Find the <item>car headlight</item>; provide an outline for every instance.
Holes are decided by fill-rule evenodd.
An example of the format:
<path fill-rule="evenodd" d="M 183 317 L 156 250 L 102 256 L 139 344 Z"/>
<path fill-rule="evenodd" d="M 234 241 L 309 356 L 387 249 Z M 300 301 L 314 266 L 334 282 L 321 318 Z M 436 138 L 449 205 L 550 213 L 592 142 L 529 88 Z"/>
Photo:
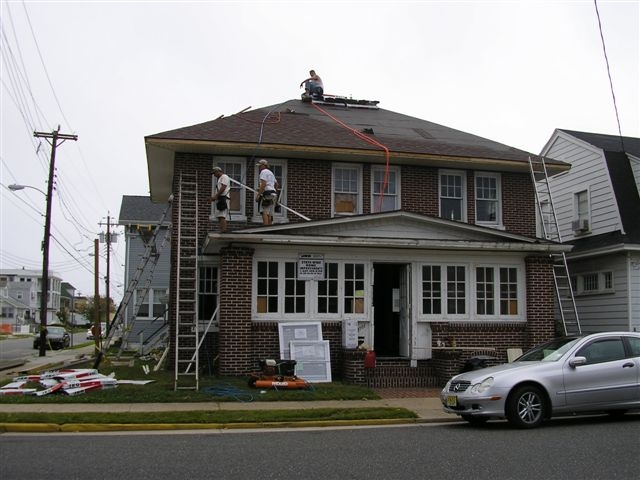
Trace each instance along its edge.
<path fill-rule="evenodd" d="M 449 391 L 451 383 L 451 379 L 448 381 L 447 382 L 445 386 L 444 385 L 443 391 Z"/>
<path fill-rule="evenodd" d="M 486 391 L 492 386 L 494 382 L 494 378 L 492 377 L 487 377 L 481 382 L 473 385 L 470 390 L 471 393 L 478 394 L 484 393 Z"/>

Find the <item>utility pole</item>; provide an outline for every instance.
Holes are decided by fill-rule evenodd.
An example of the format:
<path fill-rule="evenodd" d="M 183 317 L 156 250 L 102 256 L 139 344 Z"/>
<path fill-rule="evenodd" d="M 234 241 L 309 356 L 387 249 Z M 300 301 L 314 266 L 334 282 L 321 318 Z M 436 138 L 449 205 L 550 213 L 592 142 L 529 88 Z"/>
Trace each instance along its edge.
<path fill-rule="evenodd" d="M 101 241 L 106 244 L 106 274 L 105 278 L 106 310 L 105 318 L 106 320 L 107 332 L 104 334 L 107 335 L 111 327 L 109 318 L 110 312 L 110 243 L 117 241 L 117 234 L 112 236 L 110 228 L 112 224 L 110 215 L 108 215 L 106 225 L 106 235 L 103 237 L 101 233 Z M 100 223 L 101 226 L 106 224 Z"/>
<path fill-rule="evenodd" d="M 47 139 L 52 147 L 51 152 L 46 199 L 46 211 L 45 218 L 44 237 L 42 245 L 43 259 L 40 313 L 40 333 L 39 356 L 43 357 L 46 355 L 47 337 L 47 316 L 49 293 L 49 276 L 48 272 L 49 258 L 49 247 L 51 224 L 51 217 L 53 186 L 55 167 L 55 156 L 57 146 L 67 140 L 77 140 L 77 135 L 59 134 L 60 126 L 58 128 L 51 133 L 39 132 L 34 132 L 34 137 L 43 138 Z"/>
<path fill-rule="evenodd" d="M 99 239 L 94 239 L 94 268 L 95 272 L 94 281 L 94 326 L 92 330 L 95 346 L 95 355 L 97 356 L 100 350 L 101 328 L 100 320 L 99 293 Z"/>

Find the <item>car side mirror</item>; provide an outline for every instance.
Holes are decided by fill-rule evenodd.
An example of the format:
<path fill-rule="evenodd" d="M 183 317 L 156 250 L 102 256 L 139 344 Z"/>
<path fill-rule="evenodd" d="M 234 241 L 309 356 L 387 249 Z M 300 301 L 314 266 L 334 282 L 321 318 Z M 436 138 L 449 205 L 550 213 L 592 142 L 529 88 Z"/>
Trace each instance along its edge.
<path fill-rule="evenodd" d="M 575 368 L 578 366 L 584 365 L 588 362 L 587 361 L 586 357 L 582 356 L 576 356 L 569 361 L 569 365 L 573 368 Z"/>

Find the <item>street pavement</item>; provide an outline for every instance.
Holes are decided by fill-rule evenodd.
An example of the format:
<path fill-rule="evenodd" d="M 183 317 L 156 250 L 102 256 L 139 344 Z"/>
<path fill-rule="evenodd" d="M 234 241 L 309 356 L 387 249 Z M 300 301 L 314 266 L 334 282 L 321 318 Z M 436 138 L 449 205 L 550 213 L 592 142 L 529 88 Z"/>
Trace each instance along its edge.
<path fill-rule="evenodd" d="M 415 413 L 418 418 L 409 420 L 382 421 L 378 423 L 424 423 L 458 421 L 457 417 L 443 412 L 439 398 L 435 396 L 416 396 L 409 398 L 384 398 L 377 400 L 358 400 L 300 401 L 250 402 L 221 402 L 173 403 L 133 403 L 111 404 L 82 403 L 70 404 L 0 404 L 0 411 L 5 413 L 20 412 L 76 413 L 87 412 L 155 412 L 199 411 L 252 410 L 288 410 L 318 408 L 353 408 L 376 407 L 404 408 Z M 33 356 L 25 364 L 0 365 L 0 380 L 3 384 L 14 377 L 27 373 L 36 373 L 59 368 L 71 368 L 80 361 L 92 358 L 94 353 L 94 346 L 90 345 L 80 349 L 47 351 L 45 357 Z M 39 431 L 24 424 L 18 431 Z M 351 424 L 372 424 L 377 422 L 367 421 L 365 422 L 347 422 Z M 94 431 L 97 426 L 88 425 L 84 429 Z M 42 427 L 40 431 L 51 431 L 52 426 Z M 172 425 L 165 425 L 157 429 L 171 429 Z M 0 430 L 7 431 L 6 423 Z M 334 423 L 343 425 L 348 423 L 342 422 Z M 181 429 L 186 428 L 182 424 Z"/>

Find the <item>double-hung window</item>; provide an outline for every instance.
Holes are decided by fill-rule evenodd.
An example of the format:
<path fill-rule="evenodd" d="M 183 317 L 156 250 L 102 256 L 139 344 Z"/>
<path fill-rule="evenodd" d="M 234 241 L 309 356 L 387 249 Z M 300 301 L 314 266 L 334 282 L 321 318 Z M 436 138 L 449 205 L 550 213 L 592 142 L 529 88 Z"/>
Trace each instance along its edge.
<path fill-rule="evenodd" d="M 231 216 L 232 220 L 242 220 L 246 218 L 245 208 L 245 190 L 237 183 L 230 181 L 230 207 L 229 212 Z M 214 159 L 213 166 L 220 166 L 225 174 L 235 181 L 242 183 L 246 177 L 246 170 L 244 160 L 235 160 L 228 157 Z M 216 191 L 217 178 L 212 174 L 212 193 Z M 213 202 L 211 207 L 212 209 L 211 214 L 213 217 L 217 213 L 215 209 L 215 202 Z"/>
<path fill-rule="evenodd" d="M 492 173 L 478 172 L 475 176 L 475 203 L 476 223 L 489 226 L 496 225 L 501 225 L 501 179 L 500 174 Z"/>
<path fill-rule="evenodd" d="M 287 216 L 287 211 L 282 206 L 287 204 L 286 195 L 287 190 L 286 185 L 287 174 L 286 167 L 286 163 L 284 160 L 276 159 L 269 159 L 269 168 L 275 176 L 277 182 L 278 200 L 274 207 L 274 213 L 273 217 L 275 222 L 283 221 Z M 255 167 L 254 175 L 255 181 L 254 189 L 257 191 L 259 187 L 259 179 L 260 171 L 258 167 Z M 253 222 L 262 222 L 262 218 L 258 210 L 256 202 L 254 211 Z"/>
<path fill-rule="evenodd" d="M 465 221 L 466 217 L 465 199 L 466 197 L 466 177 L 464 172 L 441 170 L 439 174 L 439 183 L 440 217 L 450 220 L 459 221 Z"/>
<path fill-rule="evenodd" d="M 198 290 L 198 320 L 201 322 L 208 322 L 213 316 L 218 305 L 218 267 L 210 265 L 202 265 L 199 267 Z"/>
<path fill-rule="evenodd" d="M 400 175 L 398 169 L 394 167 L 385 168 L 377 167 L 371 167 L 371 190 L 372 194 L 371 203 L 371 212 L 378 212 L 393 211 L 400 209 L 399 180 Z"/>
<path fill-rule="evenodd" d="M 583 190 L 574 194 L 574 217 L 573 228 L 574 232 L 588 232 L 590 229 L 590 213 L 589 190 Z"/>
<path fill-rule="evenodd" d="M 352 215 L 362 213 L 362 171 L 359 165 L 335 164 L 333 167 L 332 177 L 333 191 L 333 216 Z"/>

